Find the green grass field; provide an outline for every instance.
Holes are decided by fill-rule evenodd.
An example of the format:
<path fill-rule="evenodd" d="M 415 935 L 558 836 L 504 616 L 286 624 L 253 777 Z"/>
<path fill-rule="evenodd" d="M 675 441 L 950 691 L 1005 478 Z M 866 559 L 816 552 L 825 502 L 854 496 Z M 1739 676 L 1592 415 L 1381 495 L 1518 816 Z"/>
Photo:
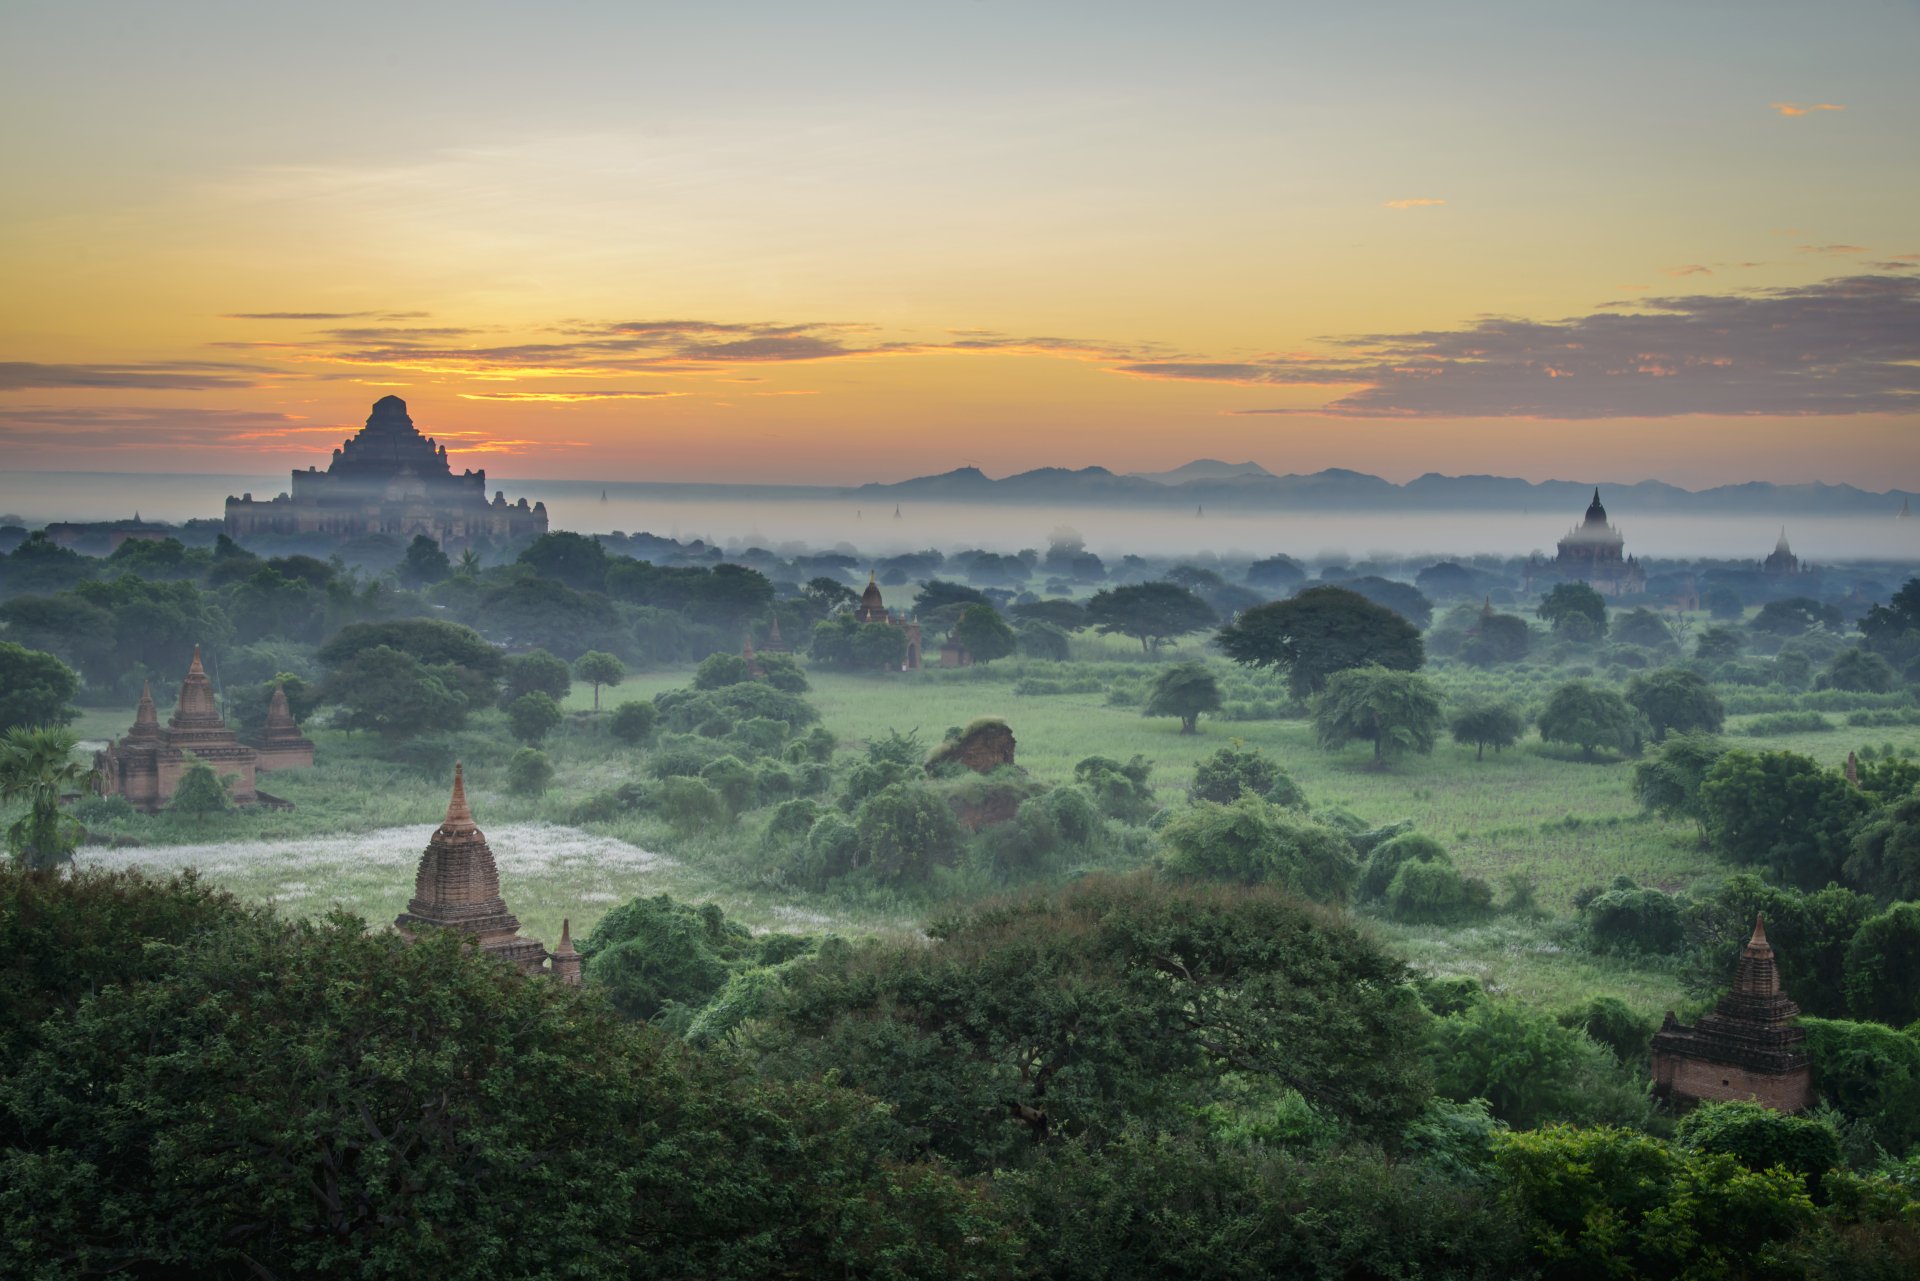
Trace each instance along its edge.
<path fill-rule="evenodd" d="M 1316 808 L 1345 807 L 1372 825 L 1406 819 L 1447 845 L 1463 871 L 1501 885 L 1512 875 L 1533 881 L 1545 919 L 1505 917 L 1467 929 L 1370 924 L 1415 964 L 1439 974 L 1468 974 L 1542 1004 L 1570 1004 L 1595 991 L 1614 992 L 1651 1015 L 1685 1000 L 1669 967 L 1604 961 L 1572 945 L 1571 895 L 1620 875 L 1680 891 L 1725 874 L 1727 866 L 1699 847 L 1691 826 L 1646 817 L 1632 800 L 1630 762 L 1579 760 L 1535 740 L 1478 761 L 1471 750 L 1444 740 L 1433 753 L 1376 768 L 1364 747 L 1331 754 L 1317 749 L 1305 720 L 1202 721 L 1199 735 L 1180 735 L 1177 723 L 1108 704 L 1104 693 L 1015 694 L 1020 675 L 1103 671 L 1137 682 L 1155 666 L 1121 642 L 1098 639 L 1075 644 L 1103 666 L 1020 664 L 886 676 L 813 671 L 811 698 L 844 752 L 893 731 L 915 731 L 930 750 L 948 729 L 984 716 L 1003 717 L 1017 735 L 1019 763 L 1043 783 L 1068 782 L 1075 762 L 1091 755 L 1148 757 L 1162 803 L 1180 803 L 1197 760 L 1235 738 L 1267 752 L 1293 773 Z M 566 703 L 571 719 L 546 745 L 559 777 L 544 797 L 512 796 L 503 785 L 512 746 L 492 719 L 427 746 L 398 752 L 366 738 L 317 729 L 318 768 L 263 776 L 262 787 L 295 803 L 294 811 L 243 811 L 198 824 L 167 816 L 126 823 L 122 835 L 145 848 L 85 849 L 81 862 L 199 868 L 211 881 L 302 914 L 339 907 L 378 925 L 405 906 L 420 851 L 444 811 L 451 761 L 465 759 L 475 814 L 494 841 L 507 897 L 530 933 L 553 940 L 565 915 L 582 935 L 611 905 L 641 893 L 715 900 L 753 927 L 862 933 L 913 931 L 940 902 L 879 894 L 862 899 L 795 889 L 769 873 L 757 854 L 755 814 L 735 829 L 685 837 L 645 814 L 576 830 L 565 823 L 578 800 L 642 776 L 645 753 L 616 743 L 591 711 L 592 691 L 577 684 Z M 1741 733 L 1751 717 L 1735 717 L 1727 729 L 1738 746 L 1790 748 L 1835 766 L 1860 745 L 1920 748 L 1920 727 L 1853 729 L 1753 738 Z M 603 710 L 689 683 L 690 669 L 638 673 L 600 694 Z M 132 714 L 88 711 L 73 727 L 86 740 L 124 732 Z M 950 894 L 979 888 L 948 882 Z"/>

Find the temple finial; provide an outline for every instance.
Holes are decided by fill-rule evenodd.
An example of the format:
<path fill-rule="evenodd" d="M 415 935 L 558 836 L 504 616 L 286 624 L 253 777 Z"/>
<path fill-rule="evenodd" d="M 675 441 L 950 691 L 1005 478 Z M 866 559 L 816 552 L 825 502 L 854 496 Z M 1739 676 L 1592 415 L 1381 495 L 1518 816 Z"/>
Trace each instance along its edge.
<path fill-rule="evenodd" d="M 574 952 L 570 934 L 570 918 L 563 918 L 563 925 L 562 934 L 556 952 L 560 954 L 568 954 Z"/>
<path fill-rule="evenodd" d="M 463 765 L 457 761 L 452 792 L 443 827 L 464 826 L 473 826 L 473 818 L 469 808 L 464 788 Z"/>
<path fill-rule="evenodd" d="M 1756 914 L 1753 931 L 1747 946 L 1751 948 L 1770 948 L 1764 927 L 1764 914 Z"/>
<path fill-rule="evenodd" d="M 200 645 L 195 644 L 192 659 L 189 670 L 189 676 L 196 674 L 204 674 L 204 668 L 202 662 Z"/>

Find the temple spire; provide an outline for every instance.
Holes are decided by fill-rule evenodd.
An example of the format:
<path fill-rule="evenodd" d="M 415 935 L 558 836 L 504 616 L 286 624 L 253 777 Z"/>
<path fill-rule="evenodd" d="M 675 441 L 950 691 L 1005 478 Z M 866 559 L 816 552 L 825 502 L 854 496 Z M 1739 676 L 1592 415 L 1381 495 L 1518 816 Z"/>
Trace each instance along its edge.
<path fill-rule="evenodd" d="M 200 676 L 204 677 L 205 673 L 202 661 L 200 646 L 195 644 L 189 670 L 188 677 Z"/>
<path fill-rule="evenodd" d="M 1747 945 L 1748 948 L 1763 948 L 1771 950 L 1765 931 L 1763 914 L 1756 914 L 1753 930 Z"/>
<path fill-rule="evenodd" d="M 463 764 L 457 761 L 449 805 L 442 824 L 442 828 L 471 828 L 476 826 L 466 798 L 463 774 Z"/>

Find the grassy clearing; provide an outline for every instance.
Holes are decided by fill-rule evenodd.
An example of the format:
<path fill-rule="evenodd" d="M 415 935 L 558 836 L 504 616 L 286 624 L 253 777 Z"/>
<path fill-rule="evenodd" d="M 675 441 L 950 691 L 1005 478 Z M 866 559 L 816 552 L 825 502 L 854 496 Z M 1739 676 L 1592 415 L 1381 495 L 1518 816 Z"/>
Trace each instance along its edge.
<path fill-rule="evenodd" d="M 948 729 L 985 716 L 1004 717 L 1017 735 L 1019 762 L 1045 784 L 1070 781 L 1074 763 L 1090 755 L 1150 758 L 1161 803 L 1180 804 L 1197 760 L 1235 738 L 1264 750 L 1289 769 L 1317 808 L 1344 807 L 1372 824 L 1407 819 L 1448 846 L 1462 870 L 1500 884 L 1512 874 L 1534 881 L 1545 919 L 1507 917 L 1466 930 L 1369 925 L 1413 963 L 1439 974 L 1465 974 L 1548 1007 L 1570 1006 L 1595 991 L 1613 992 L 1650 1016 L 1684 1001 L 1670 967 L 1600 959 L 1572 945 L 1571 895 L 1620 875 L 1679 891 L 1724 875 L 1726 866 L 1698 846 L 1692 828 L 1643 816 L 1631 796 L 1631 763 L 1580 761 L 1535 740 L 1476 762 L 1472 750 L 1443 741 L 1433 754 L 1375 769 L 1364 746 L 1331 755 L 1316 748 L 1305 720 L 1202 721 L 1202 733 L 1181 736 L 1176 723 L 1107 702 L 1111 687 L 1136 688 L 1177 653 L 1153 660 L 1116 637 L 1077 640 L 1075 664 L 1012 662 L 970 669 L 884 676 L 814 671 L 812 699 L 844 751 L 894 730 L 915 730 L 930 750 Z M 584 933 L 613 904 L 640 893 L 715 900 L 752 927 L 850 932 L 910 932 L 943 906 L 989 887 L 960 872 L 939 882 L 932 898 L 814 893 L 790 887 L 759 855 L 751 815 L 741 829 L 682 836 L 646 814 L 576 829 L 566 821 L 578 800 L 641 777 L 646 755 L 611 740 L 584 684 L 565 703 L 570 721 L 545 746 L 558 772 L 554 788 L 538 798 L 507 793 L 504 768 L 513 748 L 496 713 L 486 713 L 467 731 L 398 750 L 359 736 L 316 730 L 318 768 L 263 776 L 263 787 L 296 803 L 293 812 L 245 811 L 197 825 L 167 816 L 131 820 L 115 832 L 142 849 L 86 849 L 82 862 L 194 867 L 235 892 L 305 914 L 340 907 L 378 925 L 404 907 L 420 852 L 445 808 L 451 762 L 465 760 L 474 808 L 495 849 L 509 902 L 533 935 L 556 939 L 562 915 Z M 1728 738 L 1743 749 L 1793 749 L 1837 766 L 1852 748 L 1920 750 L 1920 726 L 1848 727 L 1837 714 L 1833 731 L 1749 736 L 1752 715 L 1731 718 Z M 689 683 L 689 668 L 637 672 L 600 695 L 605 710 Z M 86 740 L 125 732 L 131 713 L 89 711 L 73 727 Z M 1266 684 L 1217 662 L 1250 698 L 1267 698 Z M 1067 683 L 1100 688 L 1046 695 L 1015 691 Z M 1483 675 L 1441 673 L 1444 684 L 1478 685 Z"/>

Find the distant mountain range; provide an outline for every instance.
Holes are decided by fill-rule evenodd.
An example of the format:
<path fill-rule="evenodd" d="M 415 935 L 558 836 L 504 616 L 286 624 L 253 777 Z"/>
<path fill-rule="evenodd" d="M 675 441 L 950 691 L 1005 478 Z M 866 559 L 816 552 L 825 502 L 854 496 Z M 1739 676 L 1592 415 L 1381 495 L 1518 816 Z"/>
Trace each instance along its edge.
<path fill-rule="evenodd" d="M 973 466 L 893 483 L 872 483 L 842 492 L 865 500 L 1105 506 L 1204 507 L 1226 512 L 1343 511 L 1381 510 L 1559 512 L 1573 520 L 1583 512 L 1596 486 L 1592 481 L 1544 481 L 1483 475 L 1452 476 L 1430 473 L 1401 485 L 1352 469 L 1331 469 L 1309 474 L 1276 475 L 1257 465 L 1198 460 L 1167 472 L 1120 475 L 1098 465 L 1079 469 L 1043 468 L 994 479 Z M 1876 494 L 1850 485 L 1746 483 L 1693 491 L 1653 480 L 1628 484 L 1599 483 L 1602 499 L 1614 514 L 1795 515 L 1894 517 L 1904 505 L 1920 501 L 1920 494 L 1895 489 Z"/>

